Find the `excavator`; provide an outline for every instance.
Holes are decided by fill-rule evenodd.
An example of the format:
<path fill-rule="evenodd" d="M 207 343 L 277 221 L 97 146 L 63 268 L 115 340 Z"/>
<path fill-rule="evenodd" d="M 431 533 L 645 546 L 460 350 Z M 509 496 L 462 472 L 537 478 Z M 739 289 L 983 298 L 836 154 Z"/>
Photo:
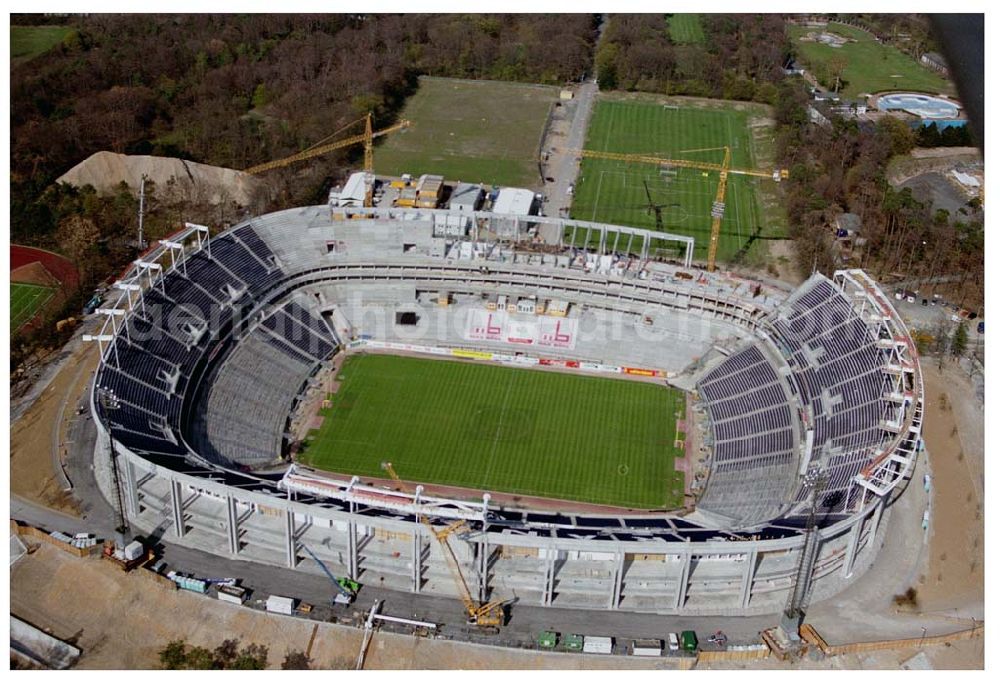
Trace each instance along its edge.
<path fill-rule="evenodd" d="M 421 515 L 419 519 L 431 532 L 437 540 L 457 586 L 468 617 L 468 623 L 482 628 L 498 628 L 503 625 L 505 601 L 494 601 L 477 604 L 473 598 L 453 550 L 449 542 L 449 537 L 458 532 L 471 530 L 465 520 L 457 520 L 440 529 L 433 525 L 426 517 Z M 394 481 L 407 489 L 408 484 L 401 480 L 393 467 L 392 462 L 382 462 L 381 467 L 389 476 Z"/>

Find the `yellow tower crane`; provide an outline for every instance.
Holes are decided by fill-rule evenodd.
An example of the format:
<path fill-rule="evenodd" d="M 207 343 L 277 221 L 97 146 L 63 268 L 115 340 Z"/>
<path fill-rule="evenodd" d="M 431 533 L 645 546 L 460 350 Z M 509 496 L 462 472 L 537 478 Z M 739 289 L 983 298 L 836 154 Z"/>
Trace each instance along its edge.
<path fill-rule="evenodd" d="M 311 147 L 285 158 L 260 164 L 247 169 L 243 172 L 251 174 L 259 174 L 274 169 L 288 166 L 298 162 L 323 155 L 335 150 L 361 143 L 364 144 L 364 168 L 366 183 L 365 207 L 371 207 L 372 203 L 373 179 L 373 145 L 374 139 L 408 127 L 412 124 L 406 118 L 389 127 L 376 131 L 372 130 L 372 114 L 368 113 L 365 117 L 354 121 Z M 362 122 L 366 125 L 364 132 L 333 142 L 326 141 L 339 134 L 344 130 Z"/>
<path fill-rule="evenodd" d="M 779 181 L 788 177 L 788 171 L 783 169 L 772 171 L 730 168 L 731 152 L 729 146 L 711 149 L 699 149 L 682 152 L 687 153 L 721 150 L 725 153 L 722 163 L 716 163 L 660 157 L 654 155 L 630 154 L 581 149 L 569 149 L 566 153 L 573 153 L 582 157 L 621 161 L 629 163 L 642 163 L 719 172 L 719 181 L 711 212 L 712 220 L 707 266 L 709 271 L 715 271 L 721 223 L 725 207 L 725 196 L 729 174 L 764 177 Z"/>
<path fill-rule="evenodd" d="M 503 609 L 504 603 L 500 601 L 494 601 L 481 604 L 477 604 L 473 598 L 463 575 L 458 561 L 449 542 L 449 537 L 456 532 L 470 529 L 464 520 L 457 520 L 439 530 L 424 516 L 420 514 L 419 519 L 431 532 L 437 540 L 441 548 L 466 610 L 469 623 L 481 627 L 498 627 L 502 625 L 504 616 Z M 405 487 L 409 486 L 402 481 L 395 471 L 391 462 L 384 462 L 380 465 L 394 481 Z"/>

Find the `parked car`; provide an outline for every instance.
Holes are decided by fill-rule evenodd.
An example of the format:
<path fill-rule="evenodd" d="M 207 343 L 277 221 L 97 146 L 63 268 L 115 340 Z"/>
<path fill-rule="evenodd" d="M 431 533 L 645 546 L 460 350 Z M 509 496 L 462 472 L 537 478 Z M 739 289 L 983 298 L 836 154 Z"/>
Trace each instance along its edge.
<path fill-rule="evenodd" d="M 548 176 L 544 178 L 546 182 L 555 182 L 555 181 L 554 177 Z"/>
<path fill-rule="evenodd" d="M 668 646 L 670 651 L 678 651 L 680 648 L 678 635 L 671 631 L 668 635 Z"/>

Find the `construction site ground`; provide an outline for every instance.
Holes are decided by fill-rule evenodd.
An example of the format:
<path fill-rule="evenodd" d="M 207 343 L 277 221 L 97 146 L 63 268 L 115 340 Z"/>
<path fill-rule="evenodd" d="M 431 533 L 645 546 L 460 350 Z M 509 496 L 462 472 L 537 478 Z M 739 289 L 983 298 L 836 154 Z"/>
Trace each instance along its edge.
<path fill-rule="evenodd" d="M 185 639 L 190 644 L 214 648 L 225 638 L 237 638 L 244 644 L 259 643 L 269 647 L 269 667 L 278 667 L 288 651 L 307 651 L 317 668 L 354 667 L 362 636 L 361 629 L 260 612 L 182 591 L 173 591 L 134 575 L 123 573 L 106 561 L 95 558 L 76 558 L 43 543 L 11 568 L 11 613 L 84 650 L 78 667 L 85 669 L 155 668 L 159 664 L 157 654 L 170 640 Z M 639 658 L 608 658 L 558 653 L 539 653 L 377 632 L 369 646 L 365 667 L 369 669 L 439 668 L 448 669 L 549 669 L 616 668 L 645 669 L 668 668 L 668 661 Z"/>

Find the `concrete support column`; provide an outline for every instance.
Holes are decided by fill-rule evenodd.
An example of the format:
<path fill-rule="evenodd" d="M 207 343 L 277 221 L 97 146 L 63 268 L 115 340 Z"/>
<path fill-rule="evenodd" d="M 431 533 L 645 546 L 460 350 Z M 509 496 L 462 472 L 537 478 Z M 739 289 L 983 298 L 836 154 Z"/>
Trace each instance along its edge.
<path fill-rule="evenodd" d="M 681 609 L 686 599 L 692 556 L 689 552 L 681 557 L 682 565 L 675 596 L 675 609 Z"/>
<path fill-rule="evenodd" d="M 750 600 L 753 581 L 755 573 L 758 556 L 758 550 L 753 548 L 746 556 L 746 566 L 744 572 L 741 593 L 741 607 L 744 609 L 748 608 Z"/>
<path fill-rule="evenodd" d="M 295 522 L 294 513 L 290 510 L 285 510 L 285 517 L 286 551 L 286 563 L 289 568 L 296 568 L 296 550 L 295 527 Z"/>
<path fill-rule="evenodd" d="M 175 480 L 170 480 L 171 504 L 175 533 L 178 538 L 182 538 L 185 534 L 183 504 L 183 497 L 180 483 Z"/>
<path fill-rule="evenodd" d="M 843 577 L 848 578 L 853 574 L 853 568 L 861 533 L 861 529 L 864 523 L 862 519 L 854 525 L 849 535 L 842 573 Z"/>
<path fill-rule="evenodd" d="M 354 519 L 357 509 L 355 502 L 351 502 L 350 509 L 351 513 L 351 517 L 348 523 L 348 563 L 349 577 L 353 580 L 358 579 L 358 557 L 357 526 Z"/>
<path fill-rule="evenodd" d="M 624 567 L 624 552 L 619 552 L 616 557 L 613 575 L 613 585 L 611 595 L 609 601 L 609 609 L 617 609 L 619 605 Z"/>
<path fill-rule="evenodd" d="M 125 509 L 125 513 L 127 517 L 134 518 L 138 516 L 139 512 L 138 487 L 136 472 L 133 464 L 130 460 L 120 457 L 120 460 L 125 464 L 122 466 L 123 474 Z"/>
<path fill-rule="evenodd" d="M 479 545 L 479 598 L 480 602 L 488 602 L 488 589 L 490 562 L 489 560 L 490 548 L 486 531 L 484 526 L 482 542 Z"/>
<path fill-rule="evenodd" d="M 885 506 L 885 497 L 880 497 L 873 513 L 870 532 L 871 542 L 873 542 L 880 523 L 882 514 Z"/>
<path fill-rule="evenodd" d="M 235 555 L 239 553 L 239 525 L 236 501 L 232 495 L 227 497 L 227 524 L 230 552 Z"/>
<path fill-rule="evenodd" d="M 421 536 L 421 528 L 419 524 L 416 524 L 413 532 L 413 545 L 412 549 L 413 553 L 412 590 L 415 593 L 419 593 L 421 588 L 422 559 L 422 552 L 423 544 Z"/>
<path fill-rule="evenodd" d="M 554 593 L 554 584 L 555 566 L 557 551 L 555 548 L 548 548 L 548 558 L 546 566 L 545 586 L 543 594 L 542 605 L 551 605 Z"/>

